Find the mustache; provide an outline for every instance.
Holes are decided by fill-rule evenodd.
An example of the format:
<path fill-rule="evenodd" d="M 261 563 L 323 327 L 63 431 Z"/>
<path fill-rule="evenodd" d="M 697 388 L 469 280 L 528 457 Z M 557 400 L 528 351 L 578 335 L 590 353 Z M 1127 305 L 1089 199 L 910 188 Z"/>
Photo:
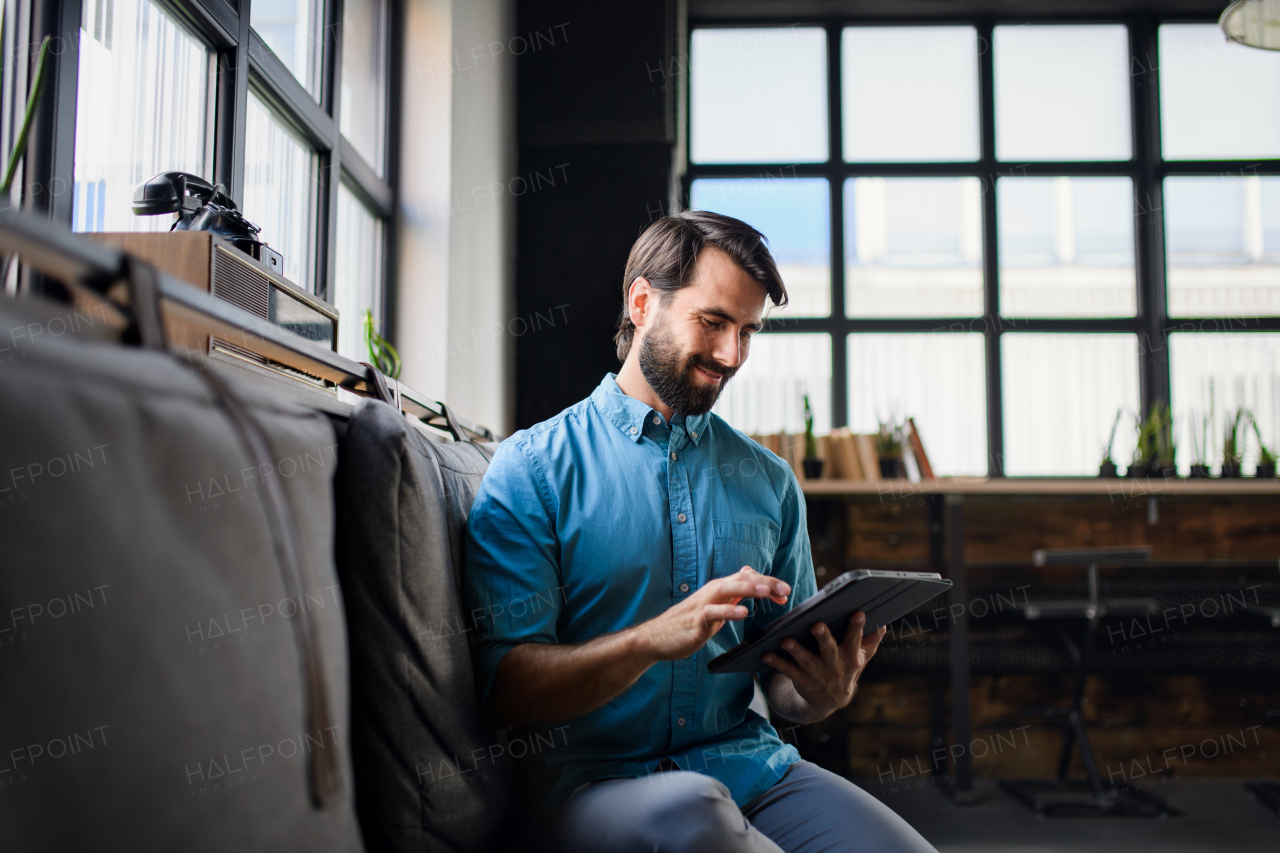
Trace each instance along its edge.
<path fill-rule="evenodd" d="M 701 355 L 695 355 L 690 357 L 686 363 L 687 367 L 697 367 L 711 374 L 720 376 L 724 379 L 730 378 L 737 372 L 737 368 L 724 368 L 706 357 Z"/>

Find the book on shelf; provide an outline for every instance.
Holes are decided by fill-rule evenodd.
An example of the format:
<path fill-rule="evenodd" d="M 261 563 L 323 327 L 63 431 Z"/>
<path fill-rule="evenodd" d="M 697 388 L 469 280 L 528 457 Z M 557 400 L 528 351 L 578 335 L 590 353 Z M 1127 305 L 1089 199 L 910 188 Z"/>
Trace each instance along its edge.
<path fill-rule="evenodd" d="M 881 480 L 878 456 L 874 445 L 873 436 L 866 434 L 859 434 L 854 436 L 855 442 L 864 480 L 870 482 L 877 482 Z"/>
<path fill-rule="evenodd" d="M 909 442 L 921 479 L 930 480 L 937 479 L 924 448 L 922 439 L 913 417 L 907 419 L 909 430 Z"/>
<path fill-rule="evenodd" d="M 847 427 L 841 427 L 832 431 L 829 440 L 831 479 L 852 480 L 856 481 L 864 478 L 857 451 L 855 437 Z"/>

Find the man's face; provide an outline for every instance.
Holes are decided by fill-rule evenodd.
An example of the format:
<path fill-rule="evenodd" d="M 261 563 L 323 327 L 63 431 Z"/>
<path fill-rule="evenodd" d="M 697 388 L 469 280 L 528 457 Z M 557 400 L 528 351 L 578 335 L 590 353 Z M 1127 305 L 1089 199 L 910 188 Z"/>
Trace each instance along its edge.
<path fill-rule="evenodd" d="M 677 414 L 696 415 L 710 411 L 728 381 L 747 358 L 751 335 L 760 329 L 767 294 L 763 285 L 753 279 L 719 249 L 706 248 L 698 255 L 692 283 L 662 298 L 639 343 L 638 363 L 645 378 L 656 395 Z"/>

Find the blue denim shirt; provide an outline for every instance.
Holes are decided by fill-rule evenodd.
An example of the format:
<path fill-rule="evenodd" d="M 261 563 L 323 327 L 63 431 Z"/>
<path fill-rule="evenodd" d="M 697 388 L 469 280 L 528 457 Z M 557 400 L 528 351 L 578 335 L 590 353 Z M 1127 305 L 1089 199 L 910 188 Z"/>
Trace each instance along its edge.
<path fill-rule="evenodd" d="M 763 717 L 748 709 L 754 693 L 750 674 L 709 674 L 707 662 L 741 641 L 745 631 L 767 625 L 816 592 L 803 497 L 793 472 L 781 460 L 713 414 L 665 420 L 658 412 L 622 392 L 609 373 L 591 396 L 549 420 L 515 434 L 499 446 L 475 499 L 467 525 L 465 599 L 477 626 L 471 642 L 482 703 L 488 697 L 499 662 L 510 649 L 524 643 L 574 644 L 633 626 L 659 615 L 712 579 L 735 573 L 745 565 L 785 580 L 793 590 L 786 604 L 747 600 L 747 619 L 728 623 L 694 657 L 651 666 L 632 687 L 597 710 L 570 721 L 551 738 L 529 738 L 522 770 L 550 808 L 589 780 L 650 774 L 664 756 L 683 769 L 704 772 L 724 782 L 740 807 L 773 785 L 800 756 Z"/>

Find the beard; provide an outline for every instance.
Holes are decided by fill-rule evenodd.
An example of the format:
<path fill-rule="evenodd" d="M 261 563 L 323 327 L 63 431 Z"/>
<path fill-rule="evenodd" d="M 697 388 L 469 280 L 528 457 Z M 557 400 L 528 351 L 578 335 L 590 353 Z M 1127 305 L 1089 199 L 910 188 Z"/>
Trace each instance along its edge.
<path fill-rule="evenodd" d="M 704 355 L 696 354 L 685 357 L 678 347 L 670 330 L 660 316 L 656 324 L 640 343 L 638 363 L 644 377 L 655 394 L 676 413 L 691 416 L 703 414 L 711 410 L 730 378 L 736 373 L 736 369 L 726 369 Z M 693 375 L 694 368 L 700 368 L 708 373 L 722 377 L 720 382 L 713 386 L 701 385 Z"/>

